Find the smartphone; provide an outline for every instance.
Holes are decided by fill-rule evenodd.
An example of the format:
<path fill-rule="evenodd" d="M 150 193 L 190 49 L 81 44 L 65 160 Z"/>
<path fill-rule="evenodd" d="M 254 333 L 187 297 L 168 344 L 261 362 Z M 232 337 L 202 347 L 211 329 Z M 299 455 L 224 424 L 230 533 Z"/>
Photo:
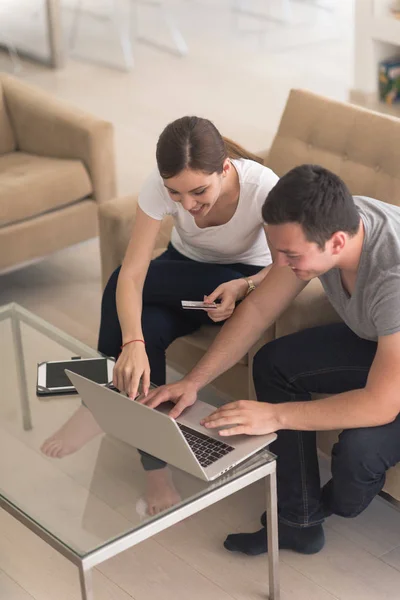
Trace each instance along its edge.
<path fill-rule="evenodd" d="M 83 359 L 79 358 L 61 361 L 50 361 L 39 364 L 37 374 L 37 395 L 41 396 L 63 394 L 72 394 L 77 393 L 75 388 L 65 373 L 65 369 L 72 371 L 102 385 L 112 385 L 113 373 L 115 363 L 114 359 L 106 357 Z"/>
<path fill-rule="evenodd" d="M 208 304 L 203 301 L 181 301 L 182 307 L 182 308 L 186 309 L 199 310 L 206 310 L 215 309 L 219 306 L 214 302 L 212 303 L 208 303 Z"/>

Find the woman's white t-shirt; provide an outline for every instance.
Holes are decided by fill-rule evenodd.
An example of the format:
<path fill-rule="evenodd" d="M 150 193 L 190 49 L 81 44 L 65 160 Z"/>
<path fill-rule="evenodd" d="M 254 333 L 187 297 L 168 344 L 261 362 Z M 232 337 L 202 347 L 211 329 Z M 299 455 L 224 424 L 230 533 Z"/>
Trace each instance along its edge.
<path fill-rule="evenodd" d="M 239 176 L 240 191 L 238 205 L 234 214 L 228 222 L 222 225 L 201 228 L 197 226 L 194 217 L 178 202 L 172 201 L 157 169 L 149 176 L 140 193 L 138 203 L 141 209 L 150 217 L 161 221 L 166 215 L 172 215 L 174 222 L 171 238 L 172 245 L 179 252 L 189 258 L 201 262 L 225 264 L 239 263 L 260 266 L 268 266 L 272 261 L 263 226 L 262 207 L 269 192 L 278 180 L 278 176 L 268 168 L 256 162 L 245 159 L 230 159 Z"/>

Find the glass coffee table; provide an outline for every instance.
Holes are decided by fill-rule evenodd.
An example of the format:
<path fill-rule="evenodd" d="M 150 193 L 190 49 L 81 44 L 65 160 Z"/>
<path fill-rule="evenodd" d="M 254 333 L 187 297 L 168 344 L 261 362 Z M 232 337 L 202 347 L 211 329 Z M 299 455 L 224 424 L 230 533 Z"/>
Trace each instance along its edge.
<path fill-rule="evenodd" d="M 65 360 L 73 356 L 96 357 L 99 353 L 15 304 L 10 304 L 0 308 L 0 370 L 2 385 L 0 414 L 0 506 L 58 551 L 78 567 L 83 600 L 94 600 L 91 581 L 91 569 L 97 565 L 262 478 L 266 480 L 266 501 L 268 532 L 269 599 L 279 599 L 276 485 L 276 456 L 265 450 L 210 484 L 169 466 L 181 500 L 172 507 L 154 516 L 147 515 L 144 499 L 145 477 L 136 449 L 107 435 L 99 435 L 75 453 L 60 459 L 51 459 L 41 453 L 40 448 L 44 440 L 60 427 L 81 405 L 77 395 L 40 398 L 36 396 L 37 363 L 48 360 Z"/>

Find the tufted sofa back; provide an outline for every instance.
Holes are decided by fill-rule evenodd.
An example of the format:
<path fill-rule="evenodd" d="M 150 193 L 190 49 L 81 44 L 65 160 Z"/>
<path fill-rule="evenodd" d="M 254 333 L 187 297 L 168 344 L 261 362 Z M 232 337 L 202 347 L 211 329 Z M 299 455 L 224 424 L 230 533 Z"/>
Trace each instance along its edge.
<path fill-rule="evenodd" d="M 365 195 L 400 206 L 400 119 L 351 105 L 332 100 L 303 90 L 291 90 L 279 127 L 273 142 L 266 162 L 269 167 L 281 176 L 295 166 L 305 163 L 319 164 L 333 171 L 345 181 L 353 195 Z"/>

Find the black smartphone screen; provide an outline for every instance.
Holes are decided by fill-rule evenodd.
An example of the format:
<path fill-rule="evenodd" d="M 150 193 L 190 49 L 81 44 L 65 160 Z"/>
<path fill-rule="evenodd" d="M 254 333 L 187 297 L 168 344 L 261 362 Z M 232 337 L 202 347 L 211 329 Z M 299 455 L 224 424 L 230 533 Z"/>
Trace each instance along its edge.
<path fill-rule="evenodd" d="M 73 360 L 60 362 L 48 363 L 46 371 L 46 388 L 73 387 L 71 382 L 63 370 L 67 369 L 83 376 L 97 383 L 102 384 L 108 383 L 107 360 L 106 358 L 98 358 L 100 359 Z"/>

